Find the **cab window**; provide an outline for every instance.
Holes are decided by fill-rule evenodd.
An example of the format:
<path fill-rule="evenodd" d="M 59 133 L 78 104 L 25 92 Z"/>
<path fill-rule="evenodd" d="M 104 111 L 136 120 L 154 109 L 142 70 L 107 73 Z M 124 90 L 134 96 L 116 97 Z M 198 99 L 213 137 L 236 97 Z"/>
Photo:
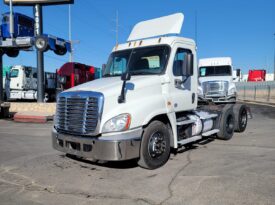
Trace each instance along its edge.
<path fill-rule="evenodd" d="M 174 76 L 182 76 L 186 74 L 182 72 L 182 68 L 184 61 L 185 57 L 188 53 L 192 53 L 190 52 L 192 51 L 188 50 L 182 48 L 179 48 L 176 53 L 174 60 L 173 67 L 173 72 Z"/>
<path fill-rule="evenodd" d="M 19 71 L 18 69 L 12 69 L 10 76 L 12 78 L 14 78 L 18 77 Z"/>

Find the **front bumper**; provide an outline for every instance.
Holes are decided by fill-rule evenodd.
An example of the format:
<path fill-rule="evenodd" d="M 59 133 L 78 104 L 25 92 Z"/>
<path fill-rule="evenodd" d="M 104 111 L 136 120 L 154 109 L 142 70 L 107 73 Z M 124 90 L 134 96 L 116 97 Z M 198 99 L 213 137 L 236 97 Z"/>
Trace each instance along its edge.
<path fill-rule="evenodd" d="M 76 136 L 60 133 L 57 132 L 55 128 L 53 128 L 52 133 L 52 142 L 53 148 L 59 151 L 81 157 L 94 159 L 97 160 L 115 161 L 119 161 L 137 158 L 139 157 L 139 153 L 142 133 L 142 128 L 127 131 L 127 132 L 114 133 L 104 134 L 99 137 L 86 137 Z"/>
<path fill-rule="evenodd" d="M 225 96 L 221 96 L 213 95 L 214 96 L 208 95 L 199 95 L 198 98 L 199 101 L 205 101 L 219 103 L 223 103 L 236 102 L 236 95 Z"/>

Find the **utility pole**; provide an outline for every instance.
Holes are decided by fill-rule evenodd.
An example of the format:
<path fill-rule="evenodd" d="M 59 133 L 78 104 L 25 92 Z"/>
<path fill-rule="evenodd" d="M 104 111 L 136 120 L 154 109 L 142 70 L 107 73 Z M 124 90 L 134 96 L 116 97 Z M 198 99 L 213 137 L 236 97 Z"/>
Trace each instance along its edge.
<path fill-rule="evenodd" d="M 45 95 L 44 78 L 44 53 L 41 51 L 37 50 L 37 102 L 41 103 L 44 102 Z M 35 26 L 35 36 L 38 36 L 43 34 L 43 20 L 42 5 L 38 4 L 37 3 L 34 7 Z"/>
<path fill-rule="evenodd" d="M 80 43 L 80 41 L 78 40 L 72 40 L 72 29 L 71 14 L 71 4 L 69 4 L 68 20 L 69 21 L 68 24 L 68 29 L 69 39 L 71 51 L 69 54 L 69 62 L 73 62 L 74 45 L 75 44 Z"/>
<path fill-rule="evenodd" d="M 14 22 L 13 13 L 13 9 L 12 0 L 9 0 L 9 5 L 10 15 L 9 19 L 10 17 L 9 21 L 10 19 L 10 28 L 9 26 L 11 38 L 13 39 L 14 35 Z"/>
<path fill-rule="evenodd" d="M 273 76 L 274 74 L 273 79 L 275 82 L 275 32 L 274 34 L 274 71 Z"/>
<path fill-rule="evenodd" d="M 71 52 L 69 54 L 69 62 L 72 62 L 73 60 L 73 45 L 72 41 L 71 28 L 71 6 L 69 3 L 69 19 L 68 17 L 69 21 L 69 39 L 71 48 Z"/>

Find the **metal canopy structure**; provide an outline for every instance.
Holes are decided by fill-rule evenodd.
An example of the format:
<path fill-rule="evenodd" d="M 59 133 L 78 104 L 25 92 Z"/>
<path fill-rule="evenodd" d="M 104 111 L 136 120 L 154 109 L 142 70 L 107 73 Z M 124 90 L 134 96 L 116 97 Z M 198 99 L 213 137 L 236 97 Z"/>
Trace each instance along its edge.
<path fill-rule="evenodd" d="M 134 26 L 128 38 L 128 41 L 131 41 L 160 36 L 172 34 L 180 34 L 182 26 L 184 19 L 184 15 L 181 13 L 176 13 L 171 15 L 170 15 L 145 21 L 140 22 Z"/>
<path fill-rule="evenodd" d="M 73 4 L 74 2 L 74 0 L 12 0 L 12 4 L 14 5 L 23 6 L 33 6 L 37 4 L 44 5 L 50 5 L 67 4 Z M 4 3 L 8 5 L 10 1 L 11 0 L 4 0 Z"/>

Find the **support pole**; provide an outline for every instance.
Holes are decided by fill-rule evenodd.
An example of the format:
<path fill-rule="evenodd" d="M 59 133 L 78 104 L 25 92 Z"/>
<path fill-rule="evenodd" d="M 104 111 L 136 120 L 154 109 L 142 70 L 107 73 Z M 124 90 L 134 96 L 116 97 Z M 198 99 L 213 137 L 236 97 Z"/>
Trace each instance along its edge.
<path fill-rule="evenodd" d="M 45 93 L 44 78 L 44 53 L 40 51 L 37 50 L 37 102 L 41 102 L 40 103 L 44 102 Z M 34 7 L 35 26 L 35 36 L 37 36 L 43 34 L 43 19 L 42 6 L 38 4 L 37 3 Z"/>
<path fill-rule="evenodd" d="M 0 104 L 4 101 L 4 97 L 3 82 L 3 54 L 1 48 L 0 51 Z M 1 111 L 1 107 L 0 109 Z"/>

